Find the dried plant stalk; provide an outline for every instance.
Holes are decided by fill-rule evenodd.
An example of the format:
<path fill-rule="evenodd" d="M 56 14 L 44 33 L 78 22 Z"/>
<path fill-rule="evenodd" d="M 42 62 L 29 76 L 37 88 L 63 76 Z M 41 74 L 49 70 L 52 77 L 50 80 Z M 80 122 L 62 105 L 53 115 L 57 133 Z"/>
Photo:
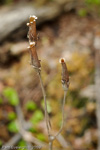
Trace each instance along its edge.
<path fill-rule="evenodd" d="M 60 62 L 62 66 L 62 80 L 61 80 L 64 91 L 64 95 L 62 107 L 62 123 L 60 128 L 56 135 L 52 136 L 50 136 L 49 146 L 49 150 L 52 150 L 53 148 L 53 142 L 57 136 L 61 133 L 64 126 L 64 109 L 66 97 L 69 86 L 69 76 L 67 68 L 65 61 L 66 60 L 62 58 L 61 60 L 60 58 Z"/>
<path fill-rule="evenodd" d="M 37 17 L 35 16 L 30 16 L 30 23 L 27 23 L 27 25 L 29 28 L 28 36 L 29 40 L 30 47 L 29 45 L 28 49 L 29 47 L 29 51 L 31 56 L 31 65 L 38 71 L 42 70 L 41 69 L 40 60 L 39 61 L 36 49 L 37 40 L 36 27 L 36 21 Z"/>
<path fill-rule="evenodd" d="M 29 42 L 30 46 L 29 47 L 28 46 L 31 57 L 31 65 L 34 67 L 38 74 L 40 81 L 41 86 L 44 99 L 45 109 L 45 116 L 46 124 L 48 135 L 49 137 L 50 135 L 50 131 L 51 125 L 49 115 L 47 111 L 47 106 L 46 95 L 45 90 L 43 84 L 43 82 L 41 76 L 41 68 L 40 59 L 39 61 L 36 49 L 37 40 L 36 27 L 36 21 L 34 21 L 38 18 L 35 16 L 30 16 L 30 23 L 27 23 L 27 26 L 29 26 L 29 30 L 28 34 Z"/>
<path fill-rule="evenodd" d="M 40 70 L 41 68 L 40 60 L 38 58 L 37 52 L 36 51 L 35 42 L 31 42 L 29 48 L 28 46 L 31 57 L 31 65 L 35 68 Z"/>
<path fill-rule="evenodd" d="M 62 123 L 60 129 L 56 135 L 55 134 L 55 138 L 62 132 L 64 125 L 64 111 L 65 101 L 66 99 L 67 91 L 64 91 L 64 95 L 62 107 Z"/>
<path fill-rule="evenodd" d="M 56 137 L 60 134 L 63 128 L 64 124 L 64 108 L 66 96 L 69 86 L 69 77 L 67 67 L 64 59 L 61 59 L 60 61 L 62 65 L 62 84 L 64 91 L 64 97 L 62 107 L 62 124 L 57 134 L 55 135 L 51 135 L 50 131 L 51 127 L 51 125 L 49 115 L 47 111 L 47 106 L 46 95 L 45 90 L 43 84 L 43 82 L 41 76 L 41 68 L 40 59 L 39 61 L 36 49 L 37 42 L 36 27 L 36 21 L 34 21 L 38 18 L 35 16 L 30 16 L 30 23 L 27 23 L 27 26 L 29 26 L 29 34 L 28 32 L 29 36 L 28 34 L 29 42 L 30 46 L 29 47 L 28 46 L 31 57 L 31 65 L 34 67 L 38 74 L 40 81 L 41 86 L 44 99 L 45 109 L 45 116 L 46 124 L 49 140 L 49 150 L 52 150 L 53 148 L 53 142 Z"/>
<path fill-rule="evenodd" d="M 45 107 L 45 117 L 47 129 L 48 135 L 50 138 L 50 133 L 51 125 L 49 116 L 47 111 L 47 107 L 46 96 L 45 90 L 43 84 L 42 77 L 41 79 L 41 75 L 42 74 L 38 73 L 40 81 L 41 86 L 44 99 Z"/>

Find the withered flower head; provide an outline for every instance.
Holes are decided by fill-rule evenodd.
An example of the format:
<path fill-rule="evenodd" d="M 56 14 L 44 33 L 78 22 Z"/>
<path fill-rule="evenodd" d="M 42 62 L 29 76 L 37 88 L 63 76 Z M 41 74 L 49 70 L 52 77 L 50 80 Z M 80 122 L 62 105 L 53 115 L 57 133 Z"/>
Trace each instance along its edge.
<path fill-rule="evenodd" d="M 61 57 L 60 62 L 62 66 L 62 80 L 61 80 L 63 88 L 65 91 L 68 90 L 69 86 L 69 76 L 67 68 L 65 61 L 65 60 L 66 59 L 62 58 Z"/>
<path fill-rule="evenodd" d="M 33 15 L 34 16 L 30 16 L 29 20 L 30 18 L 30 22 L 26 24 L 28 25 L 26 26 L 29 26 L 29 30 L 28 34 L 29 42 L 36 42 L 37 40 L 36 27 L 36 21 L 37 17 Z"/>
<path fill-rule="evenodd" d="M 36 21 L 37 17 L 35 16 L 30 16 L 30 23 L 27 23 L 27 26 L 29 26 L 29 30 L 28 34 L 30 35 L 28 35 L 29 39 L 29 44 L 28 48 L 31 56 L 31 65 L 38 71 L 42 70 L 41 69 L 40 59 L 39 61 L 37 53 L 36 48 L 37 41 L 36 28 Z"/>
<path fill-rule="evenodd" d="M 35 42 L 30 42 L 30 47 L 31 49 L 34 45 L 35 47 Z"/>
<path fill-rule="evenodd" d="M 31 58 L 31 65 L 36 69 L 40 70 L 41 68 L 40 60 L 38 59 L 37 50 L 36 52 L 35 42 L 32 43 L 31 41 L 29 48 L 28 46 L 30 52 Z"/>
<path fill-rule="evenodd" d="M 30 22 L 32 22 L 36 20 L 38 18 L 34 15 L 32 16 L 30 16 Z"/>

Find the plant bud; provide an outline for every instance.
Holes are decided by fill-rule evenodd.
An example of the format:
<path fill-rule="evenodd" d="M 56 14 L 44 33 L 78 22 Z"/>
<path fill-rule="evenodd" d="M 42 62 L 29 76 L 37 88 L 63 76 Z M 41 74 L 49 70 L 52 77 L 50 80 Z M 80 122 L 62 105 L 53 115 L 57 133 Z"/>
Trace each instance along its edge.
<path fill-rule="evenodd" d="M 29 26 L 29 30 L 28 34 L 29 42 L 34 42 L 32 41 L 36 42 L 37 40 L 36 27 L 36 21 L 37 17 L 35 16 L 30 16 L 30 23 L 27 23 L 27 26 Z"/>
<path fill-rule="evenodd" d="M 61 80 L 63 88 L 65 91 L 68 90 L 69 86 L 69 76 L 67 68 L 65 61 L 65 60 L 66 59 L 62 58 L 61 57 L 60 62 L 62 66 L 62 80 Z"/>

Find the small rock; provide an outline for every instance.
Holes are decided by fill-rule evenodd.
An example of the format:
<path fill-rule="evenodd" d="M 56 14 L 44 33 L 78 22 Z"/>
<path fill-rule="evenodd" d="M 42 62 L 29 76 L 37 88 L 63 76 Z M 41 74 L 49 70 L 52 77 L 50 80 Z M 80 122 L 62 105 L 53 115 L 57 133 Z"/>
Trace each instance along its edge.
<path fill-rule="evenodd" d="M 95 97 L 95 86 L 94 85 L 90 85 L 86 87 L 80 91 L 80 96 L 82 97 L 86 97 L 90 99 L 94 99 Z"/>
<path fill-rule="evenodd" d="M 28 43 L 29 42 L 21 42 L 17 43 L 13 45 L 12 46 L 10 50 L 11 54 L 14 55 L 18 55 L 26 51 L 27 51 Z"/>

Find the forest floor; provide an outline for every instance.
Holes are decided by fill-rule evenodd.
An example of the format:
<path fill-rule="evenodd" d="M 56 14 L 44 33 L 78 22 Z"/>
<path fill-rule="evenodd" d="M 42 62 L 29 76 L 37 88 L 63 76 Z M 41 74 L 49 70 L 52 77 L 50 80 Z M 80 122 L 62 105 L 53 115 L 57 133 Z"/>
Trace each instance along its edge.
<path fill-rule="evenodd" d="M 65 125 L 62 134 L 66 141 L 70 143 L 73 147 L 73 149 L 86 150 L 92 150 L 96 149 L 97 145 L 97 128 L 95 111 L 96 109 L 96 105 L 94 91 L 94 57 L 95 51 L 94 46 L 95 30 L 99 32 L 99 21 L 94 19 L 90 16 L 80 17 L 74 11 L 66 14 L 63 14 L 59 17 L 52 21 L 47 22 L 37 27 L 38 39 L 37 51 L 42 67 L 42 75 L 47 95 L 49 111 L 54 132 L 58 130 L 61 123 L 61 104 L 63 97 L 63 92 L 61 82 L 61 67 L 59 61 L 60 58 L 65 58 L 68 67 L 70 78 L 70 86 L 68 94 L 66 99 L 65 112 Z M 36 125 L 31 132 L 34 136 L 43 141 L 47 142 L 47 135 L 46 131 L 45 122 L 42 116 L 43 112 L 43 100 L 40 86 L 38 77 L 36 73 L 33 69 L 30 64 L 30 58 L 29 53 L 27 49 L 28 43 L 27 34 L 26 37 L 23 37 L 17 40 L 11 40 L 5 41 L 0 47 L 0 51 L 2 51 L 0 58 L 1 59 L 0 64 L 0 121 L 0 145 L 7 143 L 18 131 L 11 129 L 16 127 L 14 123 L 18 116 L 16 115 L 15 110 L 7 100 L 5 97 L 5 88 L 10 87 L 16 89 L 20 100 L 22 110 L 24 114 L 26 120 L 31 122 Z M 40 120 L 37 121 L 33 119 L 38 116 L 40 112 Z M 57 141 L 53 144 L 56 146 L 61 147 Z M 19 145 L 25 142 L 22 139 L 18 144 Z M 29 107 L 32 103 L 32 108 Z"/>

